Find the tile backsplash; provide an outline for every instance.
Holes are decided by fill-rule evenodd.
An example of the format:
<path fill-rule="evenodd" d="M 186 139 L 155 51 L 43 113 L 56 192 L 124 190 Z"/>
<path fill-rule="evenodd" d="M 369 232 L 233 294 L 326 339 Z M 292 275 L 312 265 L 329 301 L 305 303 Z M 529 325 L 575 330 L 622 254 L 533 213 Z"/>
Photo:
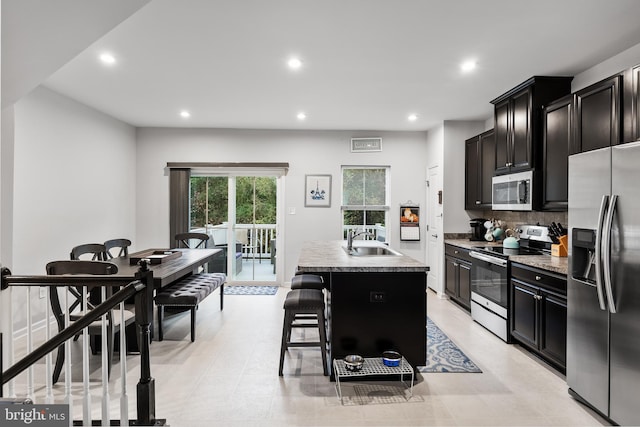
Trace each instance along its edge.
<path fill-rule="evenodd" d="M 568 212 L 543 212 L 533 211 L 529 212 L 509 211 L 484 211 L 481 217 L 489 219 L 493 218 L 506 221 L 509 227 L 512 227 L 519 224 L 533 224 L 548 225 L 552 222 L 561 223 L 564 227 L 568 228 Z"/>
<path fill-rule="evenodd" d="M 545 212 L 533 211 L 529 212 L 513 211 L 489 211 L 475 212 L 467 211 L 471 218 L 499 219 L 506 223 L 506 228 L 512 228 L 517 225 L 524 224 L 533 224 L 548 225 L 552 222 L 561 223 L 565 228 L 569 228 L 568 219 L 568 212 Z M 464 239 L 469 237 L 471 229 L 469 228 L 468 232 L 464 233 L 445 233 L 445 239 Z"/>

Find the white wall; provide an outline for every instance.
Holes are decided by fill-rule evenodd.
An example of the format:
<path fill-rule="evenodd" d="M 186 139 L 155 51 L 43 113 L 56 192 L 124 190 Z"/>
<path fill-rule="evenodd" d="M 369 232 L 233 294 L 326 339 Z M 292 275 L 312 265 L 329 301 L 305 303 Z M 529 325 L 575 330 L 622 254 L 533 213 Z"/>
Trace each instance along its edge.
<path fill-rule="evenodd" d="M 588 86 L 601 80 L 633 66 L 640 64 L 640 43 L 632 47 L 576 75 L 572 81 L 572 92 L 580 90 Z"/>
<path fill-rule="evenodd" d="M 135 234 L 135 183 L 136 175 L 135 128 L 47 89 L 40 87 L 15 105 L 15 167 L 13 272 L 21 274 L 44 274 L 46 263 L 53 260 L 68 259 L 71 248 L 79 244 L 102 241 L 112 238 L 133 238 Z"/>
<path fill-rule="evenodd" d="M 341 165 L 391 165 L 391 212 L 390 229 L 392 246 L 419 260 L 424 260 L 424 234 L 420 242 L 399 242 L 399 205 L 408 200 L 424 205 L 425 167 L 427 160 L 424 132 L 384 132 L 312 131 L 142 128 L 138 130 L 138 163 L 137 186 L 139 190 L 137 208 L 137 240 L 142 246 L 165 247 L 169 244 L 169 211 L 167 162 L 288 162 L 290 166 L 285 182 L 284 218 L 285 252 L 284 281 L 288 281 L 295 269 L 303 241 L 342 239 L 341 193 Z M 304 208 L 304 174 L 332 174 L 331 208 Z M 379 136 L 383 138 L 382 153 L 350 153 L 350 138 L 358 136 Z M 296 208 L 295 216 L 288 213 L 290 208 Z"/>
<path fill-rule="evenodd" d="M 469 216 L 465 210 L 465 141 L 483 131 L 485 126 L 485 121 L 444 121 L 444 143 L 443 187 L 443 196 L 444 204 L 443 208 L 444 218 L 443 229 L 444 233 L 465 233 L 470 231 L 469 222 Z"/>

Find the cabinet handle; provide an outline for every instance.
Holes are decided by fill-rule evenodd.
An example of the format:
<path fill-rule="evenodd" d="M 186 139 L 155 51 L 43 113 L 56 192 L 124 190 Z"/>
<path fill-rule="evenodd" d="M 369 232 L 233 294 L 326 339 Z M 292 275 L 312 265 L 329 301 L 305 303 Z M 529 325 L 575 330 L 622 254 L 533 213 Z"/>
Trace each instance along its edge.
<path fill-rule="evenodd" d="M 481 204 L 481 201 L 477 200 L 475 202 L 476 206 L 477 205 Z"/>
<path fill-rule="evenodd" d="M 543 280 L 542 279 L 542 277 L 537 275 L 535 277 L 536 282 L 537 281 Z"/>
<path fill-rule="evenodd" d="M 454 261 L 453 265 L 456 267 L 457 267 L 461 264 L 458 263 L 455 263 Z"/>
<path fill-rule="evenodd" d="M 454 250 L 454 254 L 458 254 L 460 252 L 458 250 Z"/>
<path fill-rule="evenodd" d="M 534 298 L 537 300 L 542 300 L 542 296 L 540 295 L 534 295 Z"/>

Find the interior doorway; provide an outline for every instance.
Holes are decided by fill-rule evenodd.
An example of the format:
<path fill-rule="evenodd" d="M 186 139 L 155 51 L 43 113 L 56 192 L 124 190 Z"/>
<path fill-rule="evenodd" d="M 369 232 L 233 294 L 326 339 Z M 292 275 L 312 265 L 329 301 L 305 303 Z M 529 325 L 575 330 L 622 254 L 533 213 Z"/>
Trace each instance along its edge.
<path fill-rule="evenodd" d="M 434 290 L 441 296 L 443 295 L 443 287 L 441 283 L 441 270 L 443 247 L 443 210 L 441 200 L 441 179 L 438 164 L 428 168 L 427 173 L 427 208 L 428 212 L 427 219 L 427 258 L 426 262 L 430 269 L 427 278 L 428 287 Z"/>

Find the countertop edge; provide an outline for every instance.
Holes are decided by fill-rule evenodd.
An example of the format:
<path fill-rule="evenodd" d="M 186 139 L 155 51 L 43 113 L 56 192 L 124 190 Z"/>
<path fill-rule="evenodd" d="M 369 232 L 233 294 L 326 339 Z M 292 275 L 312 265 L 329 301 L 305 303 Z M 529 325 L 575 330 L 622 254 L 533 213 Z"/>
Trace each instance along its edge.
<path fill-rule="evenodd" d="M 512 263 L 516 263 L 567 276 L 568 274 L 568 257 L 556 257 L 549 255 L 513 255 L 509 257 Z M 490 242 L 473 241 L 460 239 L 445 239 L 444 243 L 466 249 L 471 249 L 483 246 L 500 246 L 500 243 Z"/>

